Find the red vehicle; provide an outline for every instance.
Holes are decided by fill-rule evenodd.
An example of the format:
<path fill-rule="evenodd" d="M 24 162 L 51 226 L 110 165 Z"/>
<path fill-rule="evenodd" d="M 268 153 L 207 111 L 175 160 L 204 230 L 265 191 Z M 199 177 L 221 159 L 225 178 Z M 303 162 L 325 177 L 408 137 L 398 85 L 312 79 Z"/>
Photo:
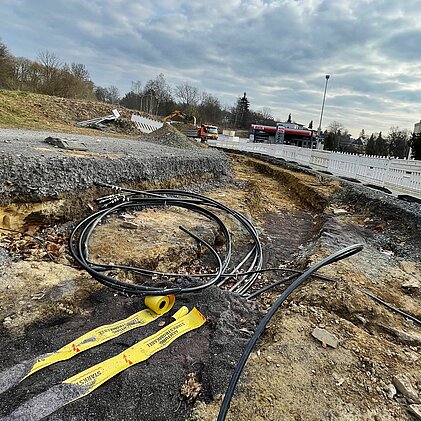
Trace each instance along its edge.
<path fill-rule="evenodd" d="M 300 147 L 311 147 L 312 143 L 315 139 L 313 131 L 297 124 L 291 123 L 277 123 L 277 126 L 270 126 L 254 124 L 251 125 L 249 138 L 251 142 L 270 143 L 275 143 L 292 145 Z"/>

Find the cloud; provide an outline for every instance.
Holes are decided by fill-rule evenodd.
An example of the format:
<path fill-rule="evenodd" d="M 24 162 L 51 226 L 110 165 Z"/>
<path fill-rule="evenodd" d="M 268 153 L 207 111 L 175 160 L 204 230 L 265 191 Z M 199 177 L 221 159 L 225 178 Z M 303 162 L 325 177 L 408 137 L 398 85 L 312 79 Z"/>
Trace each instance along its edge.
<path fill-rule="evenodd" d="M 421 22 L 418 18 L 419 0 L 394 1 L 348 0 L 216 0 L 212 1 L 162 0 L 96 0 L 88 2 L 81 0 L 2 0 L 0 7 L 0 35 L 13 54 L 35 59 L 39 51 L 47 49 L 55 52 L 66 62 L 83 62 L 88 68 L 95 83 L 105 86 L 117 85 L 122 93 L 128 91 L 133 80 L 147 81 L 162 71 L 172 86 L 186 81 L 221 98 L 222 102 L 231 105 L 246 90 L 253 108 L 271 107 L 274 115 L 284 118 L 290 112 L 301 122 L 318 121 L 325 81 L 324 74 L 330 74 L 323 125 L 338 119 L 356 136 L 362 127 L 368 132 L 386 130 L 393 125 L 410 128 L 421 118 Z"/>

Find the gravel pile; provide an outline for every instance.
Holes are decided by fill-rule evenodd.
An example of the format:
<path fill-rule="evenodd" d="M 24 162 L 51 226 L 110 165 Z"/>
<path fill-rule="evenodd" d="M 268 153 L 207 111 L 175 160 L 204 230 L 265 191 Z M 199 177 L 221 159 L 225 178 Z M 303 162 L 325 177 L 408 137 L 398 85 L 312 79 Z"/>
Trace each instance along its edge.
<path fill-rule="evenodd" d="M 155 143 L 161 145 L 173 147 L 181 149 L 198 150 L 200 147 L 196 141 L 190 139 L 178 130 L 172 126 L 165 123 L 163 127 L 141 138 L 144 141 Z"/>

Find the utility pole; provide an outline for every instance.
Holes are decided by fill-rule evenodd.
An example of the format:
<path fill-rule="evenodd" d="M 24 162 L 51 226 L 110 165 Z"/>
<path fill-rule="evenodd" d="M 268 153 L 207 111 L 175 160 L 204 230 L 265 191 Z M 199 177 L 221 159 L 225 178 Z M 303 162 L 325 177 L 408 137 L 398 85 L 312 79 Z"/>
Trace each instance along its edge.
<path fill-rule="evenodd" d="M 322 106 L 321 111 L 320 120 L 318 130 L 318 137 L 322 136 L 321 135 L 321 130 L 323 114 L 325 102 L 326 95 L 328 82 L 330 75 L 326 74 L 328 75 L 325 75 L 325 79 L 326 79 L 324 91 Z"/>

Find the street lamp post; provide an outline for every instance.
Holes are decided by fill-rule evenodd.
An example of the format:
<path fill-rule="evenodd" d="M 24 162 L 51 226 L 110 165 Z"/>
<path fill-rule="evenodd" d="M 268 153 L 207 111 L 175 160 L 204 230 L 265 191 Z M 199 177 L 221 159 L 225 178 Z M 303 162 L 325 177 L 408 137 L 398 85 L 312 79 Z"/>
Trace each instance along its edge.
<path fill-rule="evenodd" d="M 320 119 L 318 130 L 318 137 L 322 136 L 321 135 L 321 130 L 323 114 L 325 102 L 326 95 L 328 82 L 330 75 L 326 74 L 325 77 L 326 79 L 324 92 L 322 105 Z"/>

